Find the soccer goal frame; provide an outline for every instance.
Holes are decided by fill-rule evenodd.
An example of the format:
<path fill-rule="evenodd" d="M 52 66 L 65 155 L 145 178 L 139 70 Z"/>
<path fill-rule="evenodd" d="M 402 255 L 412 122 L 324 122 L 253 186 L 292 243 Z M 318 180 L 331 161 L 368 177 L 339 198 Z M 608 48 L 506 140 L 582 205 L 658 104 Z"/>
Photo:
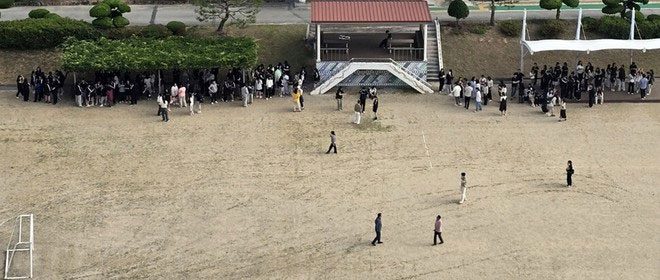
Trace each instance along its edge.
<path fill-rule="evenodd" d="M 16 223 L 13 230 L 5 252 L 5 258 L 4 279 L 27 279 L 33 277 L 33 261 L 34 239 L 34 214 L 27 214 L 25 215 L 19 215 L 16 219 Z M 11 276 L 11 267 L 13 262 L 14 254 L 17 252 L 28 252 L 29 256 L 29 275 L 25 276 Z M 28 231 L 29 235 L 27 240 L 23 239 L 23 235 L 24 226 L 29 227 Z M 17 234 L 17 238 L 15 238 L 15 234 Z M 12 242 L 17 239 L 17 242 Z"/>

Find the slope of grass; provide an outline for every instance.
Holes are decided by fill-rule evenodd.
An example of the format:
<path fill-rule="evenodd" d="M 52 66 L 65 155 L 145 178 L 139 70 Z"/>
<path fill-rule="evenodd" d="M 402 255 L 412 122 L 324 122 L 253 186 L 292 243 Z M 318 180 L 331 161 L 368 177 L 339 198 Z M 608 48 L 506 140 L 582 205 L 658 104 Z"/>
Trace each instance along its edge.
<path fill-rule="evenodd" d="M 519 68 L 520 54 L 520 47 L 519 38 L 506 37 L 500 34 L 496 28 L 492 28 L 483 35 L 468 33 L 469 26 L 463 26 L 464 32 L 455 32 L 451 26 L 442 26 L 442 44 L 444 68 L 453 70 L 455 76 L 469 77 L 482 75 L 508 79 Z M 631 56 L 640 68 L 653 69 L 657 72 L 660 67 L 660 50 L 646 51 L 648 52 L 623 50 L 608 50 L 606 51 L 596 51 L 591 53 L 568 51 L 551 51 L 525 55 L 523 73 L 528 74 L 534 61 L 541 67 L 545 64 L 554 66 L 556 62 L 566 62 L 573 68 L 579 59 L 585 63 L 589 60 L 595 67 L 604 67 L 612 63 L 630 65 Z M 537 33 L 538 24 L 529 24 L 530 33 L 533 40 L 539 40 Z M 567 30 L 563 36 L 564 39 L 572 39 L 576 36 L 573 29 L 575 22 L 570 22 L 571 30 Z M 599 39 L 596 34 L 588 34 L 586 39 Z"/>

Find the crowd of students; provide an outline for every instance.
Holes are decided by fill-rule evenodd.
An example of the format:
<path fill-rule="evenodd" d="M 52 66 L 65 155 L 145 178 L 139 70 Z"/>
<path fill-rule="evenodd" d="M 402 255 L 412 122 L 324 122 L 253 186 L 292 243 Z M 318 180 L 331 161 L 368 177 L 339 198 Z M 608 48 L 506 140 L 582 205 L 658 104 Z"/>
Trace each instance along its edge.
<path fill-rule="evenodd" d="M 187 72 L 179 73 L 173 73 L 173 81 L 168 92 L 160 93 L 157 101 L 159 108 L 159 115 L 163 115 L 163 121 L 168 121 L 168 116 L 163 114 L 170 110 L 170 106 L 190 107 L 190 115 L 201 112 L 201 105 L 207 97 L 211 105 L 220 102 L 231 102 L 238 100 L 242 101 L 242 106 L 247 107 L 256 99 L 269 100 L 276 95 L 280 97 L 291 96 L 294 104 L 294 112 L 304 111 L 303 87 L 309 74 L 303 65 L 298 72 L 294 72 L 288 61 L 274 65 L 259 65 L 252 71 L 248 73 L 238 68 L 233 68 L 227 72 L 224 81 L 219 81 L 219 69 L 213 69 L 194 71 L 190 77 Z M 320 78 L 318 71 L 314 71 L 312 79 L 317 82 Z M 192 107 L 193 103 L 198 107 L 195 111 Z"/>
<path fill-rule="evenodd" d="M 17 85 L 16 99 L 22 96 L 23 101 L 29 101 L 32 94 L 33 102 L 44 102 L 53 104 L 57 104 L 60 99 L 61 101 L 63 94 L 63 86 L 66 79 L 67 75 L 60 70 L 56 70 L 47 74 L 38 66 L 28 77 L 21 75 L 18 76 L 16 81 Z"/>
<path fill-rule="evenodd" d="M 451 70 L 440 69 L 440 91 L 445 92 L 454 97 L 456 106 L 462 106 L 468 110 L 472 100 L 475 104 L 475 112 L 481 111 L 484 105 L 493 100 L 494 93 L 499 100 L 499 110 L 502 115 L 506 115 L 508 98 L 518 98 L 518 104 L 527 102 L 533 107 L 537 107 L 550 116 L 556 116 L 555 108 L 560 107 L 560 121 L 566 120 L 566 100 L 581 100 L 583 95 L 587 95 L 589 102 L 589 107 L 604 103 L 605 91 L 620 91 L 629 94 L 640 94 L 642 100 L 651 93 L 654 82 L 654 70 L 645 71 L 632 62 L 627 73 L 624 65 L 611 64 L 604 68 L 595 67 L 589 62 L 585 65 L 579 61 L 572 71 L 566 62 L 561 65 L 557 62 L 553 68 L 545 65 L 541 68 L 535 62 L 532 67 L 525 87 L 525 75 L 519 70 L 514 73 L 511 79 L 510 91 L 502 79 L 496 87 L 492 78 L 483 75 L 479 78 L 474 77 L 467 79 L 459 76 L 456 80 Z"/>

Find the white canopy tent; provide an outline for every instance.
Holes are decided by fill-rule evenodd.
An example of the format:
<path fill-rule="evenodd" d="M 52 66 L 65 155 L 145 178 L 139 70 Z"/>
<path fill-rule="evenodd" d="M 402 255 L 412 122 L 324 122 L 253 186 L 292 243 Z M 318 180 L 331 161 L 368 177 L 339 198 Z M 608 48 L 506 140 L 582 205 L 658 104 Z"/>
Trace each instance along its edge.
<path fill-rule="evenodd" d="M 581 8 L 579 12 L 575 40 L 557 40 L 553 39 L 547 40 L 527 40 L 527 27 L 526 18 L 528 13 L 524 10 L 521 37 L 521 50 L 520 69 L 524 68 L 524 57 L 526 49 L 532 55 L 537 52 L 557 50 L 566 51 L 581 51 L 589 53 L 593 51 L 617 49 L 632 50 L 640 50 L 644 52 L 648 50 L 660 49 L 660 38 L 652 39 L 634 39 L 635 13 L 631 13 L 632 15 L 630 30 L 630 35 L 628 40 L 607 39 L 589 40 L 581 40 L 580 38 L 582 23 L 581 24 L 582 12 Z"/>

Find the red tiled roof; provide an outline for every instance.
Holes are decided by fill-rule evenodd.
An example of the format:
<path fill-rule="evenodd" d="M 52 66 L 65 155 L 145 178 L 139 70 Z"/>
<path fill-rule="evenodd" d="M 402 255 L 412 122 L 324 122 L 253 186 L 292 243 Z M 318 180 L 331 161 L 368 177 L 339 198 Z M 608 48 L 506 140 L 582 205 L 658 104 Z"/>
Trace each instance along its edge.
<path fill-rule="evenodd" d="M 353 1 L 349 0 L 314 0 L 311 4 L 311 23 L 419 23 L 432 21 L 427 2 L 423 0 L 357 0 Z"/>

